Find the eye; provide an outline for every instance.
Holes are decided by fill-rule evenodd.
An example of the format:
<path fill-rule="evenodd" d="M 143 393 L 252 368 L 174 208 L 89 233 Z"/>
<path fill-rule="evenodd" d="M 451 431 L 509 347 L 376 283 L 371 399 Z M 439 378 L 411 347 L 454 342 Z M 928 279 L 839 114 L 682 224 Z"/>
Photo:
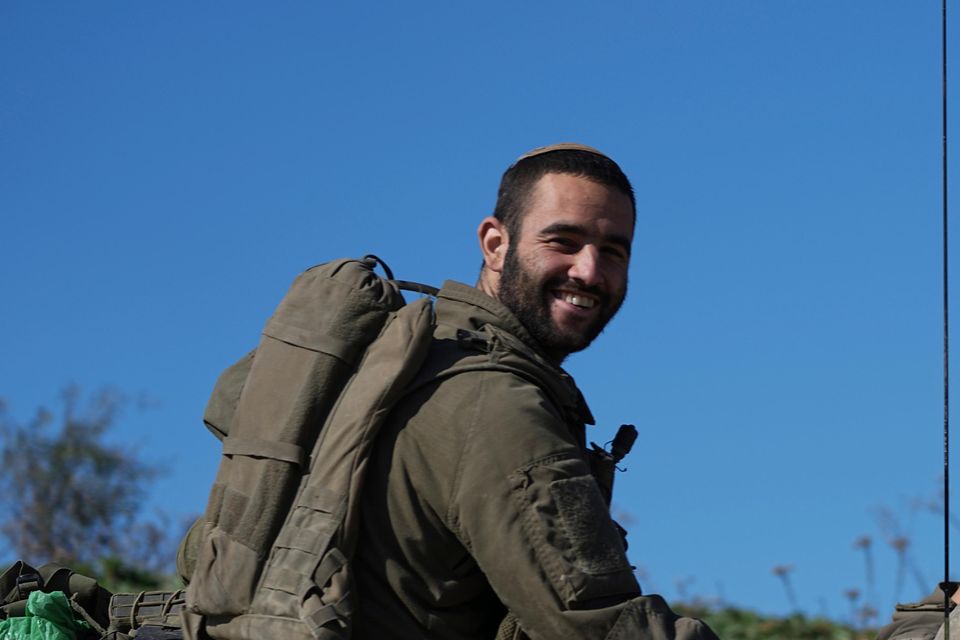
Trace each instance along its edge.
<path fill-rule="evenodd" d="M 575 251 L 579 248 L 580 244 L 572 238 L 561 236 L 554 236 L 547 239 L 548 244 L 559 248 L 565 250 Z"/>
<path fill-rule="evenodd" d="M 629 259 L 629 254 L 621 247 L 617 245 L 608 245 L 601 249 L 602 253 L 610 258 L 623 263 L 627 262 Z"/>

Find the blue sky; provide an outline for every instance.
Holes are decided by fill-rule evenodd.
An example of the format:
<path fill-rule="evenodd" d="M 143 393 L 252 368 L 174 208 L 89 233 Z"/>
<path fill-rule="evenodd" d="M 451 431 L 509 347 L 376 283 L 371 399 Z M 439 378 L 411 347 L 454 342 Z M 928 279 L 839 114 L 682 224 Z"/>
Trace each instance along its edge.
<path fill-rule="evenodd" d="M 863 556 L 852 544 L 862 534 L 873 537 L 877 567 L 874 603 L 886 618 L 895 596 L 896 561 L 884 537 L 907 535 L 913 564 L 932 587 L 942 569 L 942 523 L 916 504 L 936 497 L 942 465 L 942 403 L 940 209 L 940 3 L 931 1 L 646 0 L 602 3 L 366 3 L 6 2 L 0 5 L 0 300 L 0 394 L 23 419 L 73 381 L 90 391 L 106 384 L 152 399 L 150 410 L 126 412 L 112 437 L 170 472 L 156 482 L 150 505 L 177 519 L 202 511 L 220 452 L 199 419 L 217 373 L 255 344 L 260 329 L 295 275 L 308 266 L 339 257 L 378 253 L 402 278 L 434 283 L 450 278 L 473 283 L 479 263 L 474 228 L 492 208 L 500 174 L 515 157 L 534 146 L 571 139 L 600 147 L 619 161 L 637 188 L 638 220 L 628 300 L 621 314 L 590 350 L 567 361 L 599 421 L 593 440 L 608 441 L 621 421 L 637 423 L 641 437 L 618 482 L 617 510 L 629 519 L 632 559 L 642 570 L 644 587 L 672 598 L 690 594 L 783 614 L 792 608 L 771 568 L 788 563 L 799 606 L 807 612 L 847 616 L 846 588 L 865 589 Z M 907 575 L 900 599 L 920 596 L 919 581 Z"/>

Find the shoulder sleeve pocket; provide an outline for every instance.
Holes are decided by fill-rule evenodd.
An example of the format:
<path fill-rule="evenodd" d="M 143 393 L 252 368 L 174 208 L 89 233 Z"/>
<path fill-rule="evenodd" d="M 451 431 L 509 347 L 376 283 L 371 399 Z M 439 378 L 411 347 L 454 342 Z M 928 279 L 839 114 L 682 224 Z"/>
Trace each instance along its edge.
<path fill-rule="evenodd" d="M 589 608 L 594 603 L 628 598 L 639 594 L 639 588 L 625 553 L 622 541 L 596 483 L 582 459 L 555 456 L 536 461 L 517 470 L 511 476 L 511 486 L 522 515 L 523 528 L 552 587 L 569 609 Z"/>

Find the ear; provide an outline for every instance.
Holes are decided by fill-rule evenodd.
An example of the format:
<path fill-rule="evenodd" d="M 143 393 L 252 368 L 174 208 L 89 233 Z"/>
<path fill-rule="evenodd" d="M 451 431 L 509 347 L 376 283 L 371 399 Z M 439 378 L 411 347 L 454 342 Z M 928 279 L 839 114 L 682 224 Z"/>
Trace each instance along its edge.
<path fill-rule="evenodd" d="M 509 239 L 506 229 L 502 223 L 492 216 L 487 216 L 481 223 L 478 229 L 478 235 L 485 268 L 496 273 L 501 272 L 509 243 Z"/>

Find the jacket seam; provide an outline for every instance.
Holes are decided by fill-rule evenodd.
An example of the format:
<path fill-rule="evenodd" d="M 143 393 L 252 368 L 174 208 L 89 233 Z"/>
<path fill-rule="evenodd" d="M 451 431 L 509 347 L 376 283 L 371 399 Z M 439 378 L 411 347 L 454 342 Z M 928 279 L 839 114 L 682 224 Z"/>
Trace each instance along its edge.
<path fill-rule="evenodd" d="M 461 502 L 456 497 L 462 485 L 462 478 L 464 471 L 463 461 L 472 447 L 475 439 L 474 435 L 477 425 L 477 420 L 486 390 L 487 384 L 487 376 L 479 376 L 479 382 L 477 390 L 477 401 L 472 403 L 470 416 L 465 425 L 464 436 L 455 467 L 456 471 L 447 497 L 446 520 L 447 524 L 464 546 L 472 552 L 472 540 L 468 539 L 461 527 L 459 514 L 455 506 Z"/>

